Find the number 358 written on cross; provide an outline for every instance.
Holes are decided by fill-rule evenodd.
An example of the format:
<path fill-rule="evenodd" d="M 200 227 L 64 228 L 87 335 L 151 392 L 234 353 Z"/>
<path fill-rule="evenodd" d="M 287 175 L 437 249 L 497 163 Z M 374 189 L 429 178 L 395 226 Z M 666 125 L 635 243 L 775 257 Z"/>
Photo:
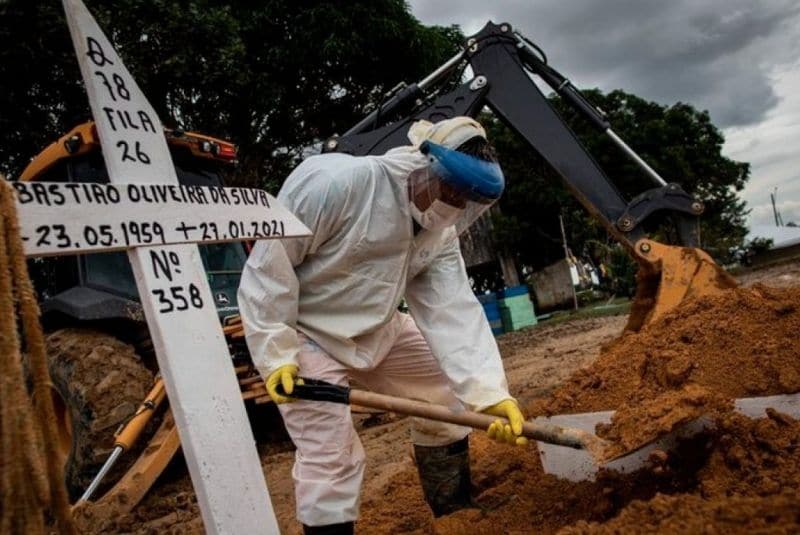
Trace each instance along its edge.
<path fill-rule="evenodd" d="M 166 288 L 157 288 L 150 291 L 155 298 L 159 313 L 164 314 L 183 311 L 191 308 L 202 309 L 204 304 L 199 288 L 195 284 L 191 283 L 187 286 L 179 285 Z"/>

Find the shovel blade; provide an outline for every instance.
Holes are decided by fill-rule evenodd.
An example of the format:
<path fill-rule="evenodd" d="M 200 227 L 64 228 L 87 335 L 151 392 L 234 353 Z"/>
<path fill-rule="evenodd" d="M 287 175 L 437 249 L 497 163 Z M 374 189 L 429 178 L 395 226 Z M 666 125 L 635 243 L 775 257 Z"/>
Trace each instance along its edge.
<path fill-rule="evenodd" d="M 676 428 L 671 432 L 613 459 L 608 460 L 602 464 L 598 464 L 588 452 L 581 450 L 574 450 L 537 441 L 537 446 L 545 472 L 570 481 L 594 481 L 600 468 L 623 473 L 631 473 L 647 466 L 650 454 L 655 450 L 670 451 L 681 441 L 703 432 L 712 424 L 710 419 L 702 417 L 686 423 Z M 555 416 L 541 419 L 559 425 L 574 427 L 592 432 L 597 424 L 610 422 L 614 411 L 597 412 Z"/>
<path fill-rule="evenodd" d="M 680 442 L 710 429 L 714 425 L 710 417 L 700 417 L 678 426 L 670 432 L 636 449 L 616 458 L 599 465 L 587 451 L 562 447 L 537 441 L 537 447 L 545 472 L 570 481 L 594 481 L 600 468 L 625 473 L 630 473 L 648 466 L 650 454 L 655 450 L 668 452 L 675 449 Z M 761 418 L 766 416 L 766 409 L 771 408 L 800 420 L 800 394 L 782 395 L 735 399 L 734 406 L 736 411 L 751 418 Z M 533 421 L 580 429 L 592 433 L 598 423 L 610 423 L 614 410 L 537 418 Z"/>

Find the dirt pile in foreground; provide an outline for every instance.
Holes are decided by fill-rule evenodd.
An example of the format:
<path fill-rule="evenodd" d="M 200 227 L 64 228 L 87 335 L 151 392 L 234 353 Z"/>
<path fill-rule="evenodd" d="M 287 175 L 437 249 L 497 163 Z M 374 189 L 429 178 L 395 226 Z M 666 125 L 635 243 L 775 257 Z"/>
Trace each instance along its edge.
<path fill-rule="evenodd" d="M 752 420 L 737 414 L 729 414 L 719 419 L 713 447 L 707 460 L 697 474 L 697 482 L 691 493 L 671 495 L 659 494 L 650 500 L 637 500 L 625 507 L 615 519 L 604 523 L 582 521 L 562 532 L 572 534 L 595 533 L 647 533 L 664 532 L 687 533 L 797 533 L 800 529 L 800 499 L 798 495 L 800 484 L 800 422 L 770 410 L 767 418 Z"/>
<path fill-rule="evenodd" d="M 577 535 L 590 534 L 601 535 L 669 533 L 796 533 L 797 519 L 800 514 L 800 502 L 790 494 L 768 498 L 754 498 L 734 497 L 723 502 L 706 500 L 694 495 L 667 496 L 659 494 L 651 500 L 634 502 L 616 518 L 603 524 L 581 522 L 560 532 L 563 535 Z"/>
<path fill-rule="evenodd" d="M 491 442 L 479 433 L 471 440 L 476 508 L 463 510 L 439 519 L 433 519 L 424 504 L 414 467 L 410 464 L 385 487 L 385 495 L 366 495 L 357 531 L 368 534 L 425 533 L 452 535 L 494 533 L 723 533 L 741 533 L 760 528 L 764 533 L 790 533 L 800 531 L 800 451 L 800 422 L 771 411 L 769 417 L 753 420 L 734 413 L 722 417 L 715 435 L 685 446 L 653 471 L 623 477 L 614 473 L 602 473 L 597 481 L 572 483 L 544 473 L 534 448 L 515 452 Z"/>
<path fill-rule="evenodd" d="M 427 512 L 415 484 L 417 479 L 410 465 L 397 482 L 399 492 L 380 500 L 369 499 L 359 530 L 364 533 L 433 532 L 443 534 L 557 532 L 573 533 L 748 532 L 792 533 L 800 531 L 800 422 L 772 410 L 765 418 L 753 420 L 730 411 L 732 398 L 799 392 L 800 388 L 800 345 L 795 338 L 800 329 L 800 288 L 775 290 L 760 285 L 752 289 L 738 289 L 704 301 L 693 302 L 639 333 L 627 335 L 608 346 L 594 364 L 574 375 L 549 398 L 530 404 L 530 415 L 617 409 L 617 418 L 597 431 L 626 447 L 669 430 L 688 419 L 707 413 L 716 421 L 716 428 L 664 456 L 656 456 L 648 470 L 630 475 L 602 473 L 595 482 L 572 483 L 544 474 L 535 449 L 519 452 L 495 445 L 476 432 L 472 444 L 477 506 L 434 521 Z"/>

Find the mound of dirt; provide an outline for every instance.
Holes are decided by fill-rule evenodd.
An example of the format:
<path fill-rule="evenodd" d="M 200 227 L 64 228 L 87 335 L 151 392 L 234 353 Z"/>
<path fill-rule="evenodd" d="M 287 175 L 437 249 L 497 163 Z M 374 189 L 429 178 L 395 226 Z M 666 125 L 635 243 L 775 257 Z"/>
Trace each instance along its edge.
<path fill-rule="evenodd" d="M 724 502 L 706 500 L 696 495 L 665 496 L 660 494 L 648 501 L 635 501 L 616 518 L 603 524 L 580 522 L 559 532 L 560 535 L 600 535 L 672 533 L 794 533 L 798 527 L 796 519 L 800 516 L 800 502 L 790 494 L 767 498 L 732 498 Z"/>
<path fill-rule="evenodd" d="M 729 414 L 719 419 L 713 448 L 705 464 L 697 473 L 697 483 L 691 494 L 659 495 L 648 501 L 634 501 L 622 510 L 613 520 L 603 523 L 582 521 L 559 533 L 574 535 L 581 534 L 644 533 L 668 532 L 675 533 L 796 533 L 800 530 L 800 456 L 797 451 L 800 444 L 800 422 L 770 410 L 767 418 L 752 420 L 737 414 Z"/>
<path fill-rule="evenodd" d="M 653 400 L 670 392 L 680 392 L 691 385 L 702 387 L 709 393 L 701 400 L 695 396 L 697 413 L 708 400 L 710 405 L 718 405 L 719 397 L 732 398 L 800 392 L 800 348 L 795 337 L 800 327 L 800 288 L 778 289 L 757 285 L 752 288 L 738 288 L 717 296 L 690 302 L 639 332 L 627 334 L 608 346 L 591 366 L 576 373 L 548 399 L 535 401 L 527 406 L 530 415 L 573 413 L 616 409 L 619 413 L 612 425 L 634 427 L 634 423 L 652 421 L 652 410 L 664 412 L 664 404 L 654 410 Z"/>
<path fill-rule="evenodd" d="M 611 424 L 598 430 L 601 435 L 616 442 L 621 450 L 635 446 L 699 415 L 708 415 L 716 422 L 712 430 L 668 453 L 652 455 L 650 469 L 634 474 L 601 473 L 596 481 L 572 483 L 544 473 L 535 450 L 521 451 L 493 444 L 480 434 L 473 434 L 472 446 L 476 507 L 433 521 L 420 496 L 408 497 L 416 492 L 416 476 L 411 465 L 398 481 L 403 490 L 401 520 L 392 520 L 399 506 L 386 504 L 381 508 L 366 507 L 358 530 L 367 533 L 435 533 L 439 534 L 553 532 L 578 533 L 737 532 L 752 530 L 785 533 L 800 531 L 800 451 L 800 422 L 770 410 L 767 418 L 752 420 L 731 411 L 732 398 L 797 392 L 800 388 L 800 345 L 795 341 L 800 324 L 800 288 L 778 290 L 758 285 L 751 289 L 736 289 L 716 297 L 690 303 L 639 333 L 629 334 L 607 346 L 593 365 L 576 373 L 549 398 L 530 404 L 529 414 L 568 413 L 615 409 L 617 413 Z"/>
<path fill-rule="evenodd" d="M 624 475 L 608 472 L 600 474 L 597 481 L 572 483 L 544 473 L 535 449 L 513 450 L 489 441 L 483 434 L 474 434 L 470 444 L 473 461 L 475 508 L 463 510 L 434 520 L 424 503 L 414 467 L 409 463 L 385 488 L 386 494 L 365 496 L 358 532 L 374 534 L 415 533 L 436 533 L 442 535 L 463 535 L 479 533 L 709 533 L 762 531 L 772 533 L 791 533 L 800 531 L 800 454 L 800 422 L 771 410 L 767 418 L 752 420 L 733 412 L 721 416 L 712 435 L 685 444 L 647 472 Z"/>

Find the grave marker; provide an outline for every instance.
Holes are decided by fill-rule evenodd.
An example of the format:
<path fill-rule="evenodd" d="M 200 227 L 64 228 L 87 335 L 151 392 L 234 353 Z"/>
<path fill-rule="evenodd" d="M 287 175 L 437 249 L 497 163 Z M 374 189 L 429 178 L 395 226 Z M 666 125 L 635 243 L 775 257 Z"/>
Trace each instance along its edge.
<path fill-rule="evenodd" d="M 308 229 L 266 193 L 238 188 L 198 188 L 179 185 L 158 116 L 81 0 L 62 0 L 96 125 L 110 181 L 109 185 L 92 184 L 15 183 L 26 253 L 35 256 L 127 248 L 143 307 L 207 533 L 278 533 L 278 528 L 230 356 L 213 301 L 197 246 L 176 244 L 181 242 L 218 241 L 308 235 Z M 229 205 L 235 196 L 237 206 Z"/>

